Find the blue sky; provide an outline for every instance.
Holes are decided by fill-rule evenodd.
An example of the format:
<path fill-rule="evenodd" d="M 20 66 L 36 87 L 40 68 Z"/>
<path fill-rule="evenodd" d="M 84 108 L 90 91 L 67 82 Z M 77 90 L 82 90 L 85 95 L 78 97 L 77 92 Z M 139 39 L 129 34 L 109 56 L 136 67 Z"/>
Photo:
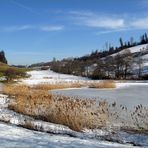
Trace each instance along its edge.
<path fill-rule="evenodd" d="M 124 41 L 128 40 L 132 35 L 136 41 L 138 40 L 140 35 L 148 31 L 148 0 L 0 0 L 0 49 L 5 51 L 8 59 L 9 64 L 28 64 L 45 61 L 49 61 L 53 59 L 53 57 L 60 59 L 67 57 L 75 57 L 84 55 L 89 53 L 93 50 L 105 48 L 105 43 L 107 42 L 115 46 L 119 46 L 119 38 L 122 37 Z"/>

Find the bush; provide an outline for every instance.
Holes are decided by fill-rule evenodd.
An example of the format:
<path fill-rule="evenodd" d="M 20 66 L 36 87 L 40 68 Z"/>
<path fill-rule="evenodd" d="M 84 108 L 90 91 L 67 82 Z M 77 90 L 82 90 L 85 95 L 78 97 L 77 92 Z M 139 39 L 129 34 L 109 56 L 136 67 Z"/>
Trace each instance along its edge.
<path fill-rule="evenodd" d="M 3 77 L 4 75 L 1 71 L 0 73 L 0 77 Z"/>
<path fill-rule="evenodd" d="M 4 73 L 5 77 L 6 75 L 7 81 L 11 81 L 13 79 L 23 77 L 26 75 L 25 71 L 23 71 L 23 70 L 11 67 L 10 67 L 6 69 Z"/>
<path fill-rule="evenodd" d="M 89 84 L 89 88 L 116 88 L 116 85 L 114 81 L 110 80 L 105 80 L 107 81 L 103 81 L 98 83 L 93 83 Z"/>

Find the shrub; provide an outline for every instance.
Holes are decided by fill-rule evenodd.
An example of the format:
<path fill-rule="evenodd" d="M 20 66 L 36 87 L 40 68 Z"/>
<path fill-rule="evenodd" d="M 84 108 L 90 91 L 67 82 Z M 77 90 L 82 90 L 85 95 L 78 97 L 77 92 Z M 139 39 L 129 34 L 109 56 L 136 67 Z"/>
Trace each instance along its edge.
<path fill-rule="evenodd" d="M 13 79 L 18 78 L 25 77 L 26 74 L 24 70 L 23 69 L 13 68 L 15 67 L 10 67 L 6 69 L 4 73 L 4 74 L 7 78 L 7 81 L 11 81 Z"/>
<path fill-rule="evenodd" d="M 0 77 L 3 77 L 4 75 L 1 71 L 0 73 Z"/>
<path fill-rule="evenodd" d="M 116 84 L 112 81 L 111 80 L 107 80 L 105 81 L 100 82 L 96 83 L 93 83 L 89 84 L 89 87 L 92 88 L 116 88 Z"/>

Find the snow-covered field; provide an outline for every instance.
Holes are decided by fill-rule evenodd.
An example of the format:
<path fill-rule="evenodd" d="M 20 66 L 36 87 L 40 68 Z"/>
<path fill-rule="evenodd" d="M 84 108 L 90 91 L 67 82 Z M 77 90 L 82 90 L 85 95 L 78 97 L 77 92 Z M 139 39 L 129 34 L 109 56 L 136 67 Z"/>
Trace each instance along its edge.
<path fill-rule="evenodd" d="M 22 83 L 32 85 L 42 83 L 46 84 L 45 83 L 55 84 L 56 83 L 64 83 L 62 82 L 66 83 L 81 82 L 88 80 L 87 78 L 77 76 L 62 74 L 56 73 L 50 70 L 39 71 L 36 70 L 28 72 L 28 76 L 29 75 L 32 77 L 22 80 Z"/>
<path fill-rule="evenodd" d="M 100 129 L 91 130 L 85 129 L 82 133 L 74 131 L 65 126 L 55 124 L 33 119 L 33 118 L 20 114 L 8 109 L 8 105 L 10 101 L 8 97 L 4 95 L 0 95 L 0 121 L 4 121 L 0 123 L 0 147 L 52 147 L 56 148 L 61 147 L 67 148 L 72 147 L 80 147 L 107 148 L 129 148 L 137 147 L 144 147 L 144 148 L 148 147 L 148 135 L 142 134 L 134 134 L 125 132 L 121 132 L 120 130 L 109 129 L 99 130 Z M 31 71 L 27 73 L 32 77 L 25 79 L 20 83 L 24 83 L 30 85 L 42 83 L 48 83 L 55 84 L 53 83 L 74 82 L 87 82 L 92 80 L 81 77 L 67 75 L 59 74 L 53 72 L 49 70 L 43 71 Z M 118 89 L 122 89 L 124 87 L 128 87 L 136 84 L 140 86 L 143 85 L 147 85 L 147 83 L 138 83 L 140 82 L 134 83 L 130 82 L 124 83 L 119 83 L 118 81 L 117 86 Z M 18 126 L 25 126 L 26 121 L 32 124 L 35 130 L 40 130 L 36 131 L 26 129 Z"/>

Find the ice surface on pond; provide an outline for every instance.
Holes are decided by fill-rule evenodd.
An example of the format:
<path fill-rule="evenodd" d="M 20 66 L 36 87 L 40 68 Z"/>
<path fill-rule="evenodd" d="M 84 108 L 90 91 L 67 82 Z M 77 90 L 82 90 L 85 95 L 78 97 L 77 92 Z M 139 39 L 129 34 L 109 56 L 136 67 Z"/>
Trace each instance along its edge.
<path fill-rule="evenodd" d="M 122 127 L 124 126 L 132 128 L 137 128 L 148 129 L 148 108 L 147 103 L 148 105 L 147 93 L 148 87 L 147 83 L 141 83 L 137 85 L 136 84 L 130 85 L 125 86 L 127 87 L 122 87 L 115 89 L 101 89 L 83 88 L 79 89 L 61 90 L 53 90 L 52 93 L 54 94 L 58 94 L 68 96 L 76 96 L 82 99 L 90 99 L 94 98 L 97 102 L 104 100 L 108 103 L 109 122 L 109 126 L 113 126 Z"/>

